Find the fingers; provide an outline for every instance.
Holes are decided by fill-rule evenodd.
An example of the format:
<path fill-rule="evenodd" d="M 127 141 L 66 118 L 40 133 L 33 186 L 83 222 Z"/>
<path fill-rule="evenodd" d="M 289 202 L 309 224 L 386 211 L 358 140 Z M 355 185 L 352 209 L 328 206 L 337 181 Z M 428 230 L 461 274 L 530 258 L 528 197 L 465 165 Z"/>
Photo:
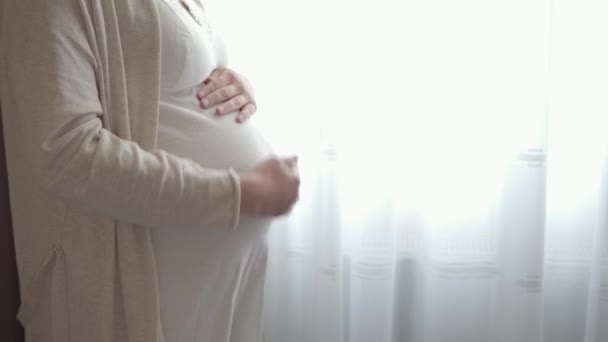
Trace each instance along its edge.
<path fill-rule="evenodd" d="M 247 120 L 257 112 L 257 106 L 254 100 L 253 91 L 248 81 L 242 76 L 228 68 L 220 67 L 212 72 L 210 76 L 203 82 L 204 84 L 196 95 L 202 108 L 207 109 L 216 106 L 215 113 L 219 115 L 236 112 L 238 116 L 234 119 L 238 124 Z"/>
<path fill-rule="evenodd" d="M 245 95 L 240 94 L 235 96 L 229 100 L 224 103 L 220 105 L 216 108 L 216 115 L 222 115 L 222 114 L 234 112 L 242 108 L 251 100 Z"/>
<path fill-rule="evenodd" d="M 221 73 L 225 70 L 223 67 L 219 67 L 214 70 L 213 71 L 209 76 L 208 78 L 203 81 L 203 85 L 204 83 L 205 85 L 211 82 L 221 75 Z"/>
<path fill-rule="evenodd" d="M 260 205 L 256 209 L 256 214 L 261 215 L 265 215 L 278 216 L 283 215 L 291 211 L 298 200 L 300 196 L 299 190 L 300 184 L 300 178 L 297 171 L 297 157 L 281 158 L 272 157 L 260 163 L 251 171 L 255 176 L 250 177 L 250 179 L 258 179 L 258 184 L 263 191 L 256 192 L 261 195 L 258 199 Z M 247 187 L 243 187 L 243 196 L 248 195 Z M 241 179 L 248 179 L 245 176 Z"/>
<path fill-rule="evenodd" d="M 223 103 L 231 99 L 242 92 L 240 90 L 236 85 L 231 84 L 221 88 L 211 93 L 200 100 L 200 106 L 203 108 L 209 108 L 213 106 L 218 104 Z"/>
<path fill-rule="evenodd" d="M 254 103 L 248 103 L 242 108 L 236 118 L 237 123 L 241 123 L 245 121 L 251 117 L 257 110 L 257 105 Z"/>
<path fill-rule="evenodd" d="M 293 157 L 286 158 L 286 162 L 289 167 L 293 168 L 297 168 L 298 158 L 298 156 L 291 156 Z"/>
<path fill-rule="evenodd" d="M 227 86 L 234 82 L 234 75 L 226 71 L 219 73 L 215 76 L 211 76 L 204 82 L 204 86 L 201 88 L 197 94 L 198 99 L 201 100 L 207 95 L 211 94 L 217 90 Z"/>
<path fill-rule="evenodd" d="M 294 178 L 295 183 L 299 186 L 300 182 L 299 170 L 297 164 L 298 158 L 297 156 L 293 156 L 285 159 L 285 165 L 286 165 L 288 170 L 287 170 Z"/>

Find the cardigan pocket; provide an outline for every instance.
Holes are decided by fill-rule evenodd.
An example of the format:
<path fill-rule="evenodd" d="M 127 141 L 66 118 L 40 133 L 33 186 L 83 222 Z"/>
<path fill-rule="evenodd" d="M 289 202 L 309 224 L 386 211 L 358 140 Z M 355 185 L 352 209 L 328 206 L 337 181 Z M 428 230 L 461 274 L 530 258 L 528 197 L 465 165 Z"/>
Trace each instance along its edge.
<path fill-rule="evenodd" d="M 22 304 L 18 312 L 17 317 L 25 329 L 27 340 L 31 337 L 33 341 L 37 341 L 41 338 L 47 341 L 69 341 L 67 288 L 65 262 L 64 254 L 61 245 L 56 244 L 34 278 L 24 291 L 22 298 Z"/>

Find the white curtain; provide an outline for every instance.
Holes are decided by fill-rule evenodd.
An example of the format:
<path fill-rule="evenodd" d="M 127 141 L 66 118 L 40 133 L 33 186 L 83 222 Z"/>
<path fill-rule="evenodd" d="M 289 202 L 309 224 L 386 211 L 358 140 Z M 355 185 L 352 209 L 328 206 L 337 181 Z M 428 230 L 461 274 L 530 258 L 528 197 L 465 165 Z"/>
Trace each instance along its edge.
<path fill-rule="evenodd" d="M 256 89 L 260 109 L 255 119 L 280 153 L 299 155 L 302 179 L 301 200 L 291 215 L 276 222 L 270 237 L 271 250 L 266 291 L 265 338 L 267 342 L 542 342 L 608 342 L 608 0 L 386 0 L 370 1 L 322 0 L 215 0 L 207 3 L 229 47 L 232 67 L 249 77 Z"/>

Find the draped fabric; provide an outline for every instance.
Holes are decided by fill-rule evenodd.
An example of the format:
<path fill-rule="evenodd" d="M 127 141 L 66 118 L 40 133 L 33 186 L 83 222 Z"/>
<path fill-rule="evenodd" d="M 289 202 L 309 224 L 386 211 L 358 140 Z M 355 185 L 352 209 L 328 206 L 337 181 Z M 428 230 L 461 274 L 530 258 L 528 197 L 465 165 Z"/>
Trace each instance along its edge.
<path fill-rule="evenodd" d="M 261 0 L 238 3 L 237 12 L 221 2 L 210 2 L 231 51 L 233 67 L 248 76 L 255 86 L 260 110 L 254 119 L 263 123 L 281 153 L 299 154 L 302 179 L 301 200 L 291 215 L 276 222 L 272 230 L 266 294 L 265 341 L 424 342 L 447 341 L 486 342 L 608 342 L 608 138 L 608 39 L 608 2 L 591 0 L 452 0 L 351 2 L 342 0 L 297 2 Z"/>

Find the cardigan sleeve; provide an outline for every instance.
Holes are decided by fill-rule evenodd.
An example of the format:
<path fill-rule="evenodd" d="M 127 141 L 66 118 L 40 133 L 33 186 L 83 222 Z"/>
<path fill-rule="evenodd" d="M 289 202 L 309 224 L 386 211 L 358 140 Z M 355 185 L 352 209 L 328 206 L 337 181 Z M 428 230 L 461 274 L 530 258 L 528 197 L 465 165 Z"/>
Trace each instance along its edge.
<path fill-rule="evenodd" d="M 27 164 L 36 170 L 45 193 L 101 215 L 131 223 L 145 225 L 200 226 L 236 227 L 239 217 L 240 194 L 239 175 L 232 169 L 223 170 L 207 169 L 191 160 L 178 157 L 160 150 L 145 151 L 136 142 L 121 138 L 103 126 L 101 116 L 109 114 L 111 118 L 123 115 L 156 115 L 156 113 L 102 113 L 99 86 L 100 69 L 108 74 L 102 77 L 116 77 L 99 66 L 90 44 L 90 30 L 83 14 L 85 7 L 76 0 L 3 0 L 0 33 L 0 95 L 2 100 L 4 115 L 18 116 L 21 127 L 5 127 L 5 129 L 20 129 L 23 133 L 23 143 L 28 146 Z"/>

